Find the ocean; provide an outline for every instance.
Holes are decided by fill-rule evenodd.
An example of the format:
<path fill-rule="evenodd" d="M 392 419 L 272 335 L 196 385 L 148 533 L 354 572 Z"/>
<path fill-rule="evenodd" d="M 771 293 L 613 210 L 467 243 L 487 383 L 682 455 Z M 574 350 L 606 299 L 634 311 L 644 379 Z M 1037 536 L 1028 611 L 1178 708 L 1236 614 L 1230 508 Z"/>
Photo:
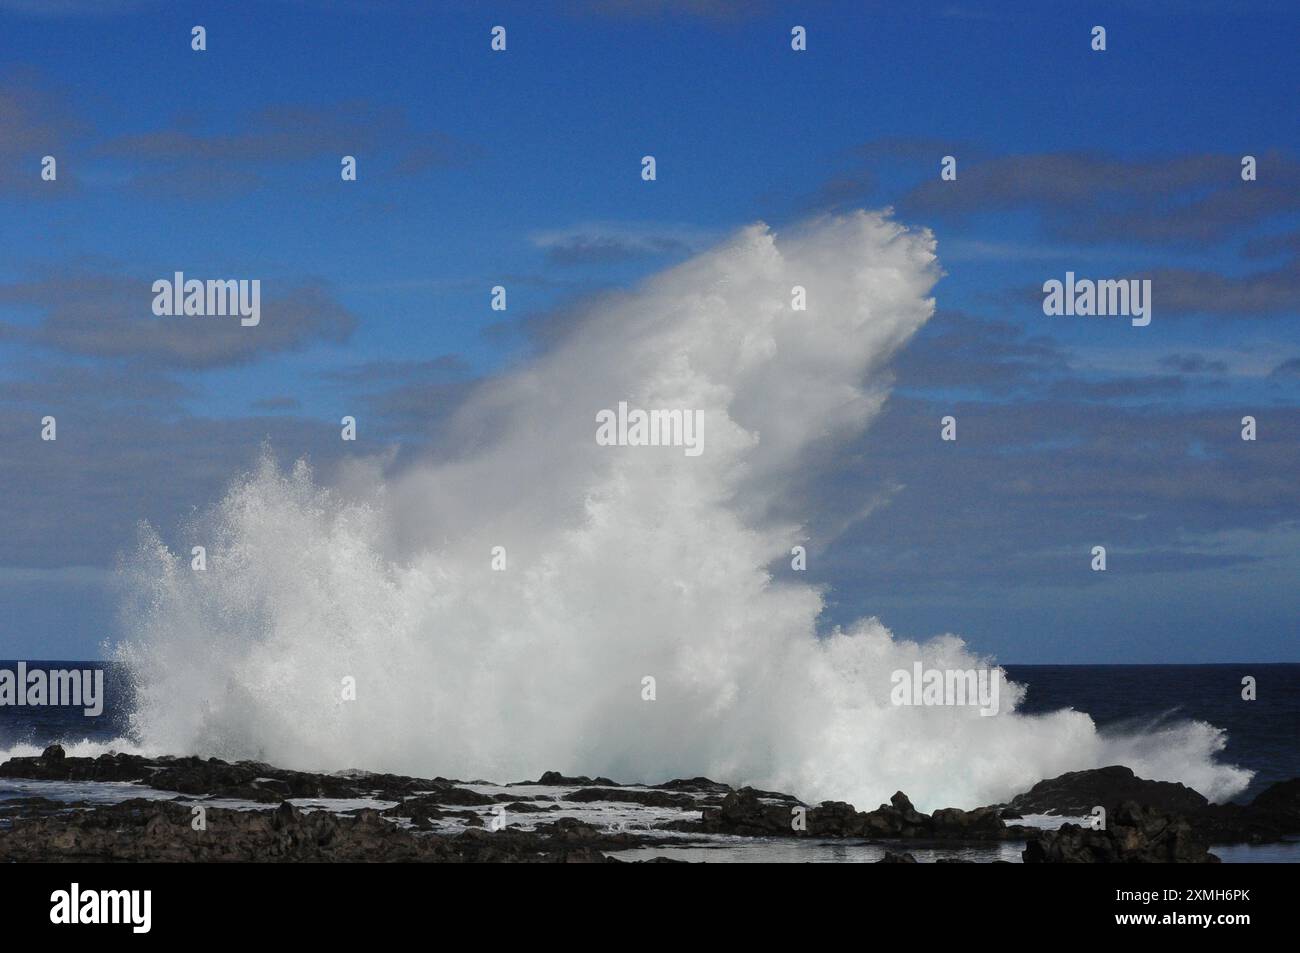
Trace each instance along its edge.
<path fill-rule="evenodd" d="M 1104 733 L 1151 733 L 1158 737 L 1160 727 L 1188 720 L 1204 722 L 1226 731 L 1226 746 L 1217 759 L 1254 771 L 1250 785 L 1231 800 L 1245 803 L 1273 782 L 1300 777 L 1300 663 L 1270 664 L 1159 665 L 1005 665 L 1008 677 L 1029 687 L 1021 713 L 1039 714 L 1069 707 L 1089 714 Z M 1242 697 L 1242 679 L 1248 676 L 1255 678 L 1256 700 L 1246 702 Z"/>

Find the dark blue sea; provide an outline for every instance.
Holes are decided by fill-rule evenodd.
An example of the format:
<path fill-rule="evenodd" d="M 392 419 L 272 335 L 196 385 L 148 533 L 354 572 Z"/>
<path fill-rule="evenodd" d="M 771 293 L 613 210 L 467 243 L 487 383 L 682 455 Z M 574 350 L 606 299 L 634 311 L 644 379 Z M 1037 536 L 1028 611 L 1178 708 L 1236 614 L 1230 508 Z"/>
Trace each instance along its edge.
<path fill-rule="evenodd" d="M 1226 730 L 1228 743 L 1218 760 L 1256 771 L 1252 784 L 1233 800 L 1248 801 L 1271 783 L 1300 776 L 1300 663 L 1278 664 L 1152 665 L 1004 665 L 1010 679 L 1028 686 L 1028 694 L 1019 711 L 1034 714 L 1069 708 L 1088 713 L 1102 731 L 1147 726 L 1175 720 L 1199 720 Z M 1242 700 L 1242 679 L 1248 675 L 1256 680 L 1256 701 Z"/>

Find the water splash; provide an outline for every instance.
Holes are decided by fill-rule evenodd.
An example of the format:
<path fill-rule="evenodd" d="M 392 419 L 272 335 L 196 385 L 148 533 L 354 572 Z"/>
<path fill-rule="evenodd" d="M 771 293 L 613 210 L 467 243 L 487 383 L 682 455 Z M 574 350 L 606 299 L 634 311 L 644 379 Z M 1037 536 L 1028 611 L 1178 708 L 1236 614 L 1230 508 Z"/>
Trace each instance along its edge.
<path fill-rule="evenodd" d="M 129 635 L 116 651 L 138 680 L 134 732 L 147 750 L 263 760 L 299 768 L 366 768 L 414 774 L 519 780 L 549 769 L 650 781 L 699 774 L 871 807 L 902 788 L 924 809 L 996 802 L 1062 771 L 1122 762 L 1144 776 L 1185 781 L 1215 799 L 1240 791 L 1250 773 L 1214 763 L 1223 733 L 1194 723 L 1124 737 L 1102 737 L 1085 713 L 1016 714 L 1022 688 L 1008 686 L 999 716 L 984 718 L 971 708 L 902 708 L 889 702 L 890 672 L 911 666 L 973 668 L 990 664 L 951 635 L 922 644 L 897 640 L 874 618 L 817 638 L 823 596 L 815 587 L 772 577 L 767 568 L 803 539 L 800 525 L 777 516 L 793 482 L 817 455 L 865 427 L 887 396 L 886 362 L 933 313 L 930 290 L 938 276 L 933 237 L 877 213 L 821 219 L 787 236 L 760 225 L 580 317 L 563 342 L 527 367 L 483 386 L 455 416 L 450 442 L 458 451 L 390 474 L 377 463 L 345 490 L 321 488 L 303 462 L 285 473 L 268 457 L 204 517 L 194 537 L 208 540 L 208 572 L 194 572 L 147 529 L 127 566 Z M 594 415 L 623 401 L 637 407 L 699 409 L 706 423 L 704 453 L 690 458 L 678 448 L 597 447 Z M 789 306 L 794 285 L 807 288 L 807 311 Z M 506 549 L 506 571 L 490 568 L 495 546 Z M 341 698 L 344 678 L 355 679 L 356 701 Z M 645 677 L 655 678 L 656 701 L 642 699 Z"/>

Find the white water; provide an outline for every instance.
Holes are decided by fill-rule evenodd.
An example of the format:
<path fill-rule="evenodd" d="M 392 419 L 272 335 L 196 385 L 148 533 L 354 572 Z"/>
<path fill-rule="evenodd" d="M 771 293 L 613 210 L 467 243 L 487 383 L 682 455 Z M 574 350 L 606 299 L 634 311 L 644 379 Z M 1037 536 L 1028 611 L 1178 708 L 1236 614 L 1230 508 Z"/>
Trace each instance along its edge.
<path fill-rule="evenodd" d="M 1180 780 L 1219 800 L 1243 788 L 1250 773 L 1212 763 L 1223 735 L 1195 722 L 1116 740 L 1101 737 L 1086 714 L 1017 715 L 1018 687 L 1004 690 L 1000 715 L 982 718 L 974 708 L 899 708 L 889 704 L 891 671 L 912 666 L 970 668 L 987 664 L 952 635 L 921 645 L 896 640 L 873 618 L 819 641 L 820 592 L 767 571 L 803 539 L 799 527 L 773 517 L 797 473 L 868 424 L 887 394 L 886 362 L 930 316 L 937 269 L 931 235 L 860 212 L 776 236 L 760 225 L 593 311 L 562 344 L 528 367 L 485 386 L 455 418 L 455 453 L 391 474 L 379 463 L 360 463 L 332 489 L 320 488 L 302 463 L 286 474 L 269 461 L 241 480 L 171 553 L 149 533 L 127 566 L 129 638 L 117 651 L 139 680 L 138 739 L 144 750 L 266 760 L 281 766 L 320 769 L 359 767 L 418 775 L 523 780 L 548 769 L 650 782 L 698 774 L 872 808 L 901 788 L 923 809 L 993 803 L 1063 771 L 1122 762 L 1144 777 Z M 702 409 L 705 452 L 690 458 L 679 448 L 597 447 L 594 415 L 624 399 L 633 407 Z M 199 540 L 208 547 L 208 571 L 190 571 L 188 547 Z M 808 311 L 790 309 L 791 287 L 807 287 Z M 493 546 L 506 547 L 508 570 L 491 571 Z M 340 700 L 343 677 L 356 678 L 357 700 Z M 657 679 L 657 701 L 642 700 L 642 677 Z"/>

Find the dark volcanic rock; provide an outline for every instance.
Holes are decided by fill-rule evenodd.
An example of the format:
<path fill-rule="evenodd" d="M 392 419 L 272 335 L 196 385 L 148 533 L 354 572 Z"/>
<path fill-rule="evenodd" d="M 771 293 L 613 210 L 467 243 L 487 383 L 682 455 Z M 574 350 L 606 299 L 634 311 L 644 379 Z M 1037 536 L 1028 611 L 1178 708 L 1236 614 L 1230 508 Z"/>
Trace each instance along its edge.
<path fill-rule="evenodd" d="M 0 764 L 0 777 L 57 781 L 141 781 L 151 773 L 146 759 L 138 756 L 115 754 L 106 754 L 94 759 L 67 757 L 61 745 L 51 745 L 38 757 L 17 757 Z"/>
<path fill-rule="evenodd" d="M 724 795 L 732 791 L 731 786 L 703 777 L 697 777 L 689 779 L 675 779 L 661 784 L 650 786 L 656 789 L 696 793 L 720 794 Z"/>
<path fill-rule="evenodd" d="M 969 812 L 952 809 L 938 811 L 933 817 L 917 811 L 903 792 L 895 793 L 890 803 L 870 812 L 861 812 L 845 802 L 825 802 L 815 807 L 804 808 L 804 830 L 795 829 L 797 803 L 766 803 L 754 789 L 744 788 L 727 796 L 718 808 L 706 808 L 699 826 L 666 825 L 672 829 L 756 836 L 808 836 L 834 838 L 928 838 L 983 840 L 1005 838 L 1010 833 L 991 807 Z"/>
<path fill-rule="evenodd" d="M 997 809 L 986 806 L 969 812 L 954 808 L 936 810 L 931 817 L 935 833 L 940 836 L 977 837 L 984 835 L 997 835 L 1006 828 Z"/>
<path fill-rule="evenodd" d="M 1029 791 L 1014 797 L 1007 807 L 1020 814 L 1039 814 L 1081 816 L 1090 814 L 1095 806 L 1101 806 L 1109 812 L 1123 802 L 1133 802 L 1167 812 L 1183 814 L 1198 811 L 1207 805 L 1207 800 L 1197 792 L 1179 783 L 1146 780 L 1136 777 L 1131 769 L 1117 765 L 1102 768 L 1068 773 L 1035 784 Z"/>
<path fill-rule="evenodd" d="M 884 856 L 875 863 L 895 863 L 916 864 L 918 862 L 912 854 L 906 853 L 886 852 Z"/>
<path fill-rule="evenodd" d="M 579 803 L 588 803 L 602 801 L 630 803 L 653 807 L 672 807 L 685 808 L 694 806 L 694 799 L 685 795 L 670 794 L 666 792 L 603 788 L 583 788 L 577 791 L 564 795 L 564 801 Z"/>
<path fill-rule="evenodd" d="M 1197 792 L 1178 783 L 1151 781 L 1137 778 L 1129 768 L 1113 766 L 1107 768 L 1070 773 L 1042 782 L 1015 798 L 1001 812 L 1005 819 L 1009 812 L 1055 814 L 1081 816 L 1090 814 L 1094 806 L 1101 805 L 1111 814 L 1121 802 L 1132 802 L 1185 818 L 1199 835 L 1210 843 L 1269 842 L 1300 833 L 1300 778 L 1274 783 L 1248 804 L 1210 804 Z"/>
<path fill-rule="evenodd" d="M 915 810 L 910 800 L 903 792 L 898 791 L 891 798 L 890 805 L 898 812 L 905 824 L 920 825 L 928 823 L 928 818 Z"/>
<path fill-rule="evenodd" d="M 553 803 L 546 807 L 539 807 L 534 803 L 530 803 L 514 801 L 506 804 L 506 808 L 507 812 L 520 813 L 548 813 L 561 810 L 560 805 Z"/>
<path fill-rule="evenodd" d="M 144 779 L 148 786 L 194 796 L 212 795 L 216 797 L 276 803 L 291 797 L 342 798 L 360 796 L 354 782 L 325 776 L 282 771 L 258 762 L 240 762 L 231 764 L 215 759 L 184 758 L 180 759 L 160 759 L 159 766 Z"/>
<path fill-rule="evenodd" d="M 451 786 L 440 790 L 428 796 L 442 804 L 462 806 L 473 806 L 494 804 L 498 800 L 494 797 L 467 789 Z"/>
<path fill-rule="evenodd" d="M 606 835 L 586 825 L 561 821 L 535 833 L 508 828 L 500 831 L 472 830 L 453 836 L 414 833 L 384 819 L 378 812 L 366 809 L 345 817 L 325 811 L 303 812 L 286 801 L 274 810 L 244 811 L 209 808 L 206 812 L 206 831 L 193 831 L 190 805 L 137 799 L 93 810 L 18 819 L 10 829 L 0 829 L 0 862 L 27 861 L 180 862 L 607 862 L 603 852 L 636 846 L 643 841 L 629 834 Z"/>
<path fill-rule="evenodd" d="M 74 808 L 93 807 L 84 801 L 66 802 L 40 797 L 24 797 L 22 798 L 6 798 L 0 802 L 0 827 L 8 826 L 14 817 L 29 817 L 64 813 Z"/>
<path fill-rule="evenodd" d="M 1294 778 L 1289 780 L 1275 783 L 1263 791 L 1250 803 L 1256 811 L 1270 813 L 1280 818 L 1289 818 L 1300 821 L 1300 778 Z"/>
<path fill-rule="evenodd" d="M 828 802 L 806 810 L 806 835 L 821 837 L 867 837 L 867 815 L 857 811 L 853 805 L 843 802 Z M 791 830 L 794 815 L 789 805 L 775 806 L 774 811 L 783 813 L 787 819 L 787 834 L 798 833 Z"/>
<path fill-rule="evenodd" d="M 1219 859 L 1208 852 L 1206 839 L 1194 830 L 1189 820 L 1131 802 L 1126 802 L 1109 811 L 1106 830 L 1094 830 L 1067 823 L 1057 831 L 1043 831 L 1029 841 L 1021 856 L 1025 863 L 1213 863 Z"/>
<path fill-rule="evenodd" d="M 792 826 L 792 813 L 788 807 L 763 803 L 752 788 L 743 788 L 726 796 L 719 807 L 703 809 L 701 824 L 705 830 L 726 833 L 759 836 L 790 836 L 796 833 Z"/>
<path fill-rule="evenodd" d="M 10 831 L 0 832 L 0 861 L 312 861 L 452 859 L 453 855 L 443 844 L 425 843 L 367 810 L 353 818 L 339 817 L 323 811 L 303 813 L 286 802 L 273 811 L 206 810 L 207 831 L 193 831 L 190 806 L 137 799 L 76 814 L 18 820 Z"/>
<path fill-rule="evenodd" d="M 1263 791 L 1249 805 L 1229 804 L 1211 804 L 1189 818 L 1196 828 L 1213 843 L 1227 843 L 1244 842 L 1260 843 L 1278 840 L 1290 835 L 1300 834 L 1300 778 L 1275 783 Z"/>
<path fill-rule="evenodd" d="M 361 798 L 374 796 L 386 800 L 398 800 L 417 791 L 455 788 L 453 783 L 444 779 L 424 779 L 382 774 L 355 773 L 339 775 L 292 771 L 253 761 L 229 763 L 214 758 L 180 757 L 149 758 L 126 754 L 105 754 L 95 758 L 68 757 L 60 746 L 52 745 L 38 757 L 18 757 L 0 764 L 0 777 L 61 781 L 118 781 L 143 783 L 155 789 L 184 794 L 277 803 L 287 798 Z"/>
<path fill-rule="evenodd" d="M 309 861 L 353 860 L 602 862 L 603 852 L 670 842 L 679 844 L 628 811 L 619 832 L 601 831 L 571 818 L 556 800 L 584 803 L 607 801 L 649 808 L 702 809 L 698 820 L 677 820 L 658 827 L 684 833 L 906 841 L 909 847 L 1026 839 L 1025 859 L 1040 862 L 1088 862 L 1207 861 L 1206 844 L 1273 840 L 1300 832 L 1300 779 L 1275 784 L 1247 805 L 1212 805 L 1183 785 L 1142 780 L 1120 766 L 1067 774 L 1038 784 L 1008 804 L 967 811 L 950 807 L 922 814 L 901 791 L 871 812 L 834 800 L 811 807 L 786 794 L 745 787 L 737 791 L 703 776 L 632 788 L 603 778 L 569 777 L 549 771 L 536 783 L 575 789 L 559 795 L 481 794 L 446 778 L 427 779 L 354 771 L 332 774 L 291 771 L 252 761 L 108 754 L 95 758 L 69 757 L 62 747 L 51 744 L 39 757 L 15 758 L 0 765 L 0 777 L 69 782 L 127 781 L 192 798 L 220 797 L 279 806 L 273 811 L 230 811 L 207 807 L 208 832 L 190 830 L 192 804 L 142 799 L 108 807 L 23 798 L 6 801 L 0 821 L 0 860 Z M 1110 830 L 1097 832 L 1067 824 L 1057 833 L 1005 824 L 1026 813 L 1089 814 L 1098 803 L 1107 808 Z M 285 803 L 293 799 L 367 799 L 398 802 L 387 810 L 299 811 Z M 504 805 L 507 825 L 500 831 L 485 807 Z M 534 831 L 520 830 L 542 813 L 559 812 Z M 459 833 L 434 830 L 453 818 L 469 829 Z"/>
<path fill-rule="evenodd" d="M 479 826 L 483 822 L 479 815 L 471 811 L 444 810 L 445 802 L 441 801 L 438 795 L 413 796 L 396 805 L 381 812 L 382 816 L 409 818 L 418 830 L 428 830 L 432 828 L 432 821 L 449 818 L 459 818 L 471 826 Z"/>
<path fill-rule="evenodd" d="M 606 778 L 600 777 L 594 779 L 584 776 L 569 777 L 555 771 L 547 771 L 535 782 L 520 782 L 524 785 L 567 786 L 585 786 L 620 787 L 618 783 Z"/>

